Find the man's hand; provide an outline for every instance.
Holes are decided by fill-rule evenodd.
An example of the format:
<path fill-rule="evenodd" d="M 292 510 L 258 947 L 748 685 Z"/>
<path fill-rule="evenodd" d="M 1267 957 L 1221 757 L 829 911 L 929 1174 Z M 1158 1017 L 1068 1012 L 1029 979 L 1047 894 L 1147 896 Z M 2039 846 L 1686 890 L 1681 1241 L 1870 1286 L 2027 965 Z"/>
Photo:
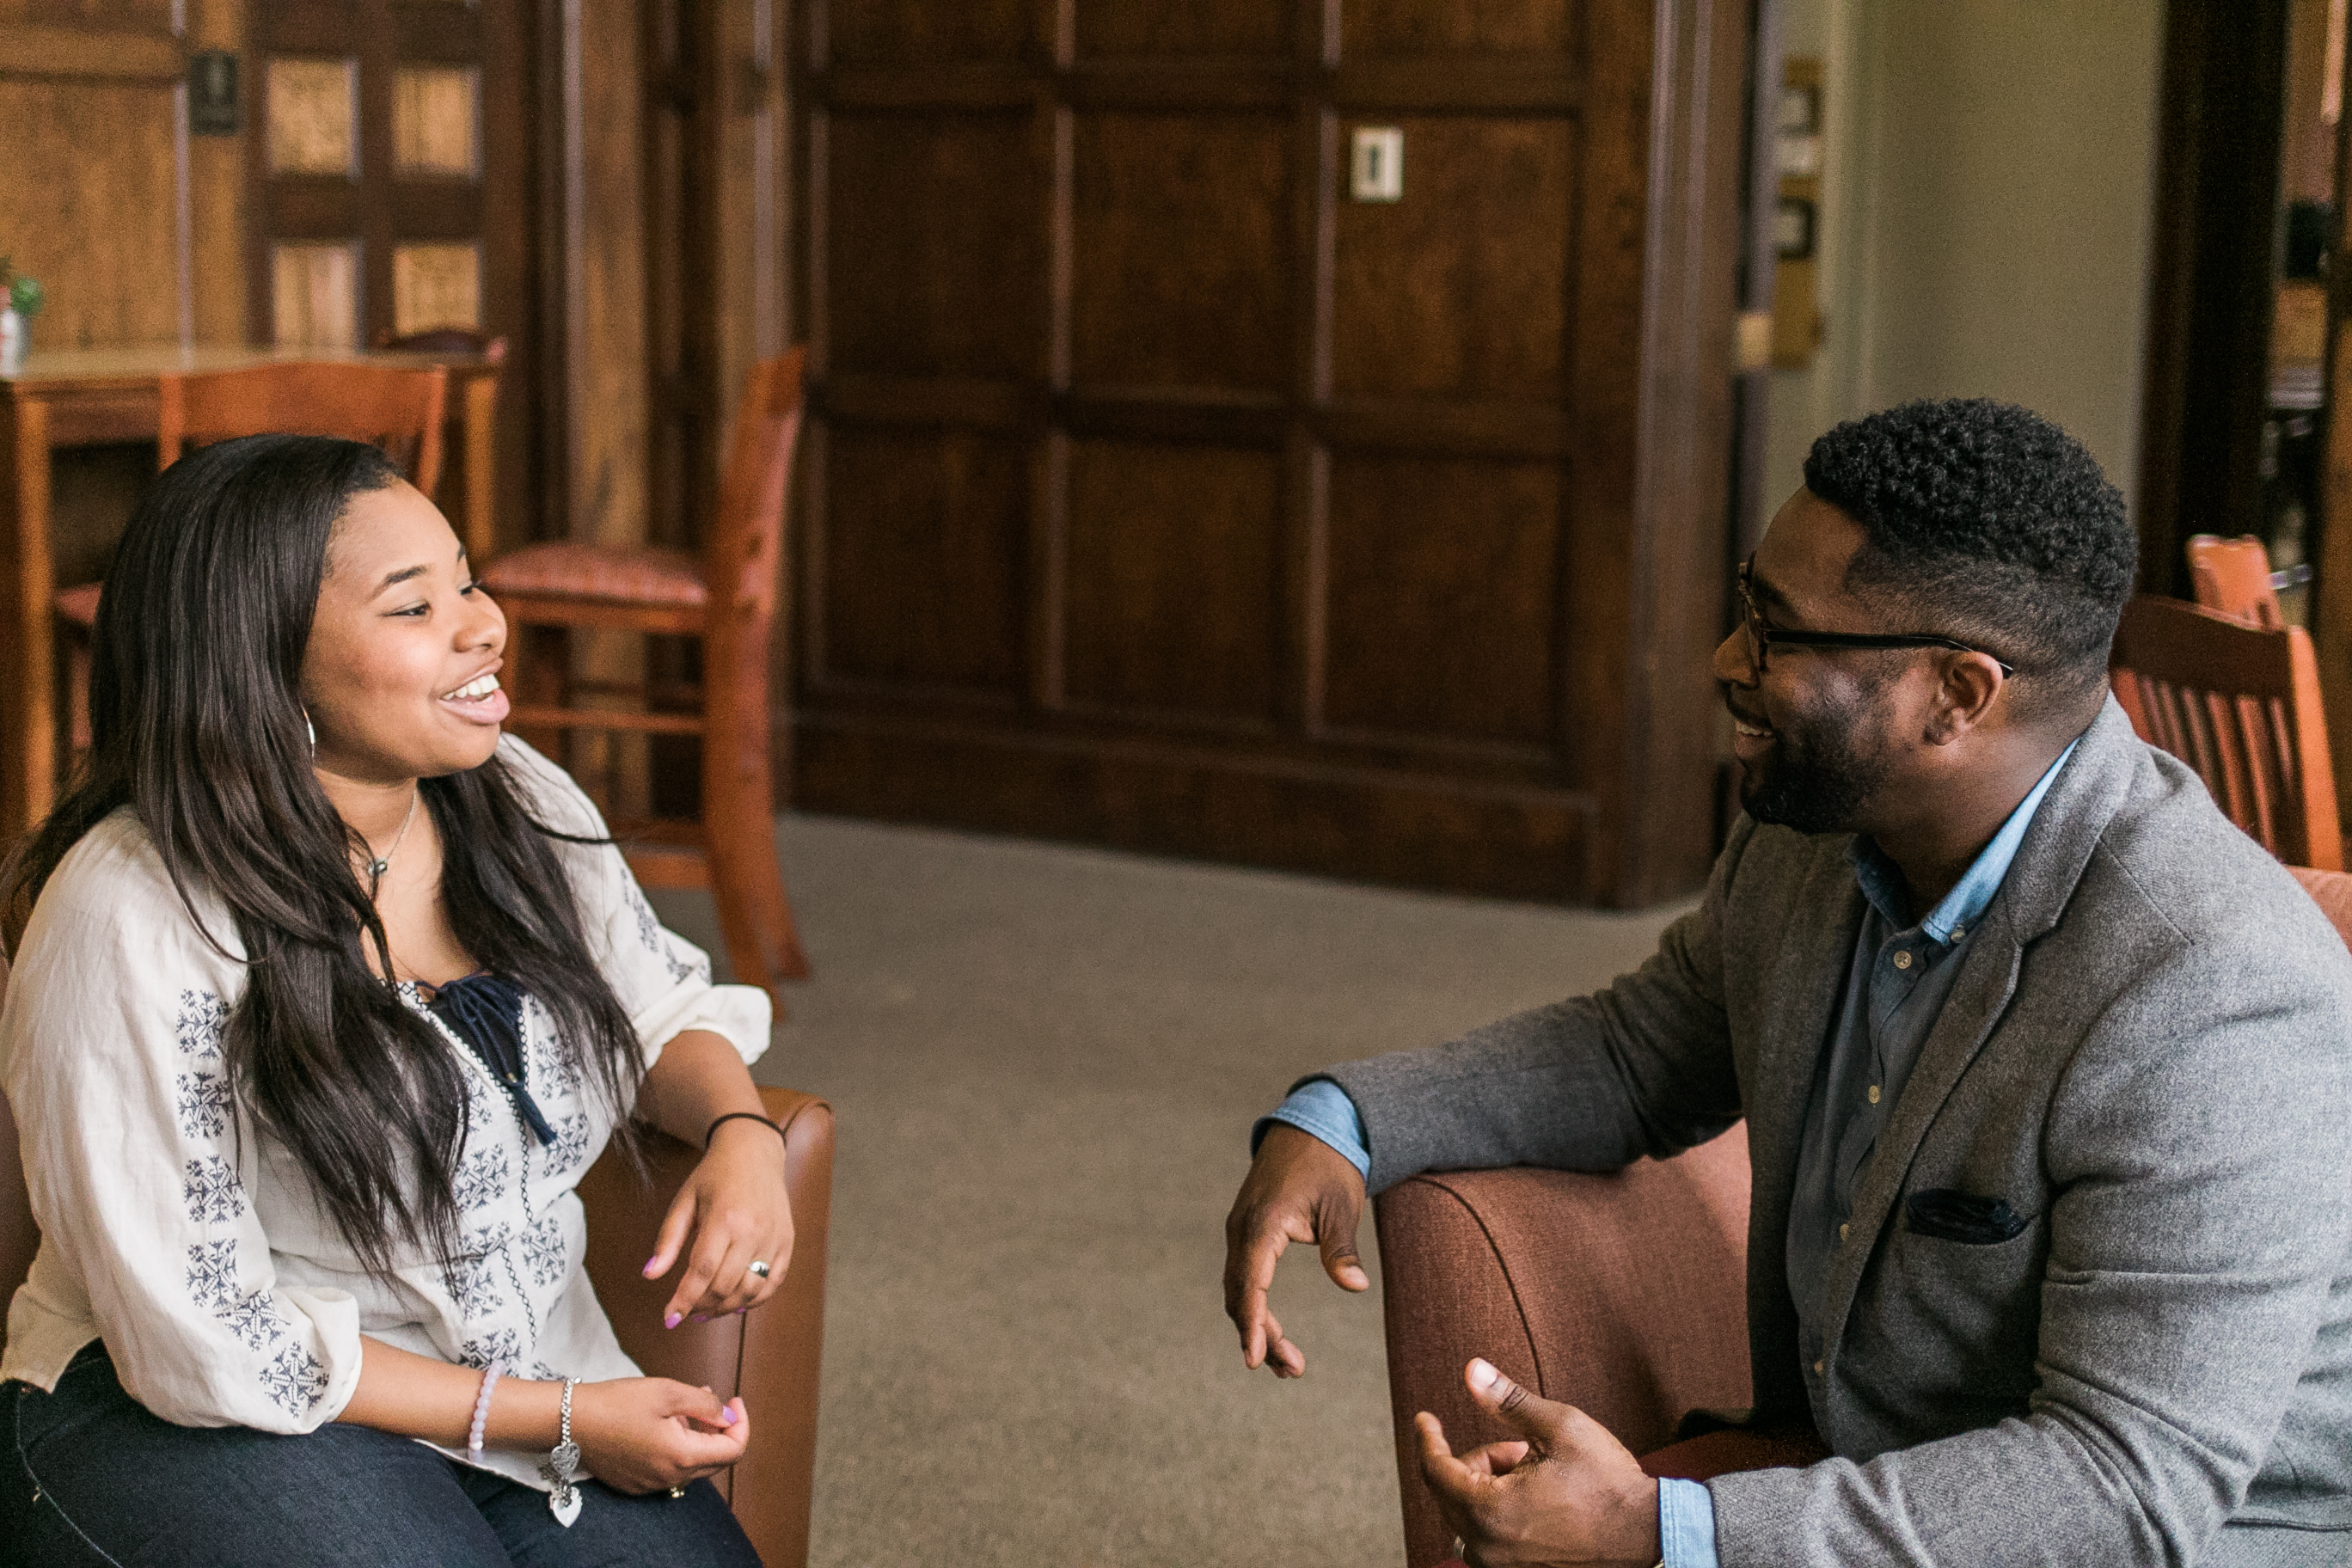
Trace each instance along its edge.
<path fill-rule="evenodd" d="M 1226 1221 L 1227 1251 L 1223 1277 L 1225 1309 L 1240 1333 L 1246 1367 L 1268 1364 L 1277 1377 L 1299 1377 L 1306 1364 L 1302 1350 L 1286 1338 L 1266 1300 L 1278 1258 L 1292 1241 L 1318 1243 L 1327 1274 L 1344 1289 L 1360 1292 L 1369 1289 L 1369 1279 L 1360 1263 L 1356 1237 L 1366 1197 L 1363 1179 L 1349 1160 L 1309 1133 L 1283 1123 L 1268 1130 Z"/>
<path fill-rule="evenodd" d="M 1415 1415 L 1423 1474 L 1474 1568 L 1500 1568 L 1513 1564 L 1601 1564 L 1649 1568 L 1660 1559 L 1657 1483 L 1606 1429 L 1572 1406 L 1537 1397 L 1479 1358 L 1465 1367 L 1465 1383 L 1475 1402 L 1498 1415 L 1525 1439 L 1489 1444 L 1457 1458 L 1451 1453 L 1437 1417 L 1424 1412 Z"/>

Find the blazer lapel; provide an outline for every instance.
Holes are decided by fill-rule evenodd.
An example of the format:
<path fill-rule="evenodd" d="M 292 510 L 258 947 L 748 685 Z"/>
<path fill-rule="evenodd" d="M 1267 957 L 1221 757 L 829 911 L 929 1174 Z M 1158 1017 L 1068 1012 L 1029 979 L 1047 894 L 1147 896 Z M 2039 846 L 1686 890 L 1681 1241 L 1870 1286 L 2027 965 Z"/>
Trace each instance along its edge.
<path fill-rule="evenodd" d="M 2015 990 L 2025 947 L 2056 925 L 2106 826 L 2126 796 L 2137 770 L 2145 764 L 2145 747 L 2111 696 L 2045 797 L 1993 902 L 1980 921 L 1954 985 L 1870 1158 L 1849 1222 L 1858 1236 L 1875 1239 L 1892 1217 L 1896 1198 L 1927 1131 L 2004 1013 Z M 1873 1246 L 1854 1245 L 1837 1249 L 1825 1288 L 1823 1324 L 1828 1343 L 1838 1343 Z"/>

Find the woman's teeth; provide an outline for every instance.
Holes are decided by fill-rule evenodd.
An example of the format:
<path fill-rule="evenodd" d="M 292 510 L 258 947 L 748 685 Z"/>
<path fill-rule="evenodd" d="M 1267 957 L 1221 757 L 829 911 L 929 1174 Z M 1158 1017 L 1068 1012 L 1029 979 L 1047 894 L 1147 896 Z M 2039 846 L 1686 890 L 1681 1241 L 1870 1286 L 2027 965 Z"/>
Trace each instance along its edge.
<path fill-rule="evenodd" d="M 495 674 L 486 674 L 445 695 L 444 700 L 478 700 L 499 689 L 499 684 Z"/>
<path fill-rule="evenodd" d="M 1741 735 L 1754 737 L 1768 737 L 1773 732 L 1769 730 L 1750 725 L 1735 720 L 1735 731 Z"/>

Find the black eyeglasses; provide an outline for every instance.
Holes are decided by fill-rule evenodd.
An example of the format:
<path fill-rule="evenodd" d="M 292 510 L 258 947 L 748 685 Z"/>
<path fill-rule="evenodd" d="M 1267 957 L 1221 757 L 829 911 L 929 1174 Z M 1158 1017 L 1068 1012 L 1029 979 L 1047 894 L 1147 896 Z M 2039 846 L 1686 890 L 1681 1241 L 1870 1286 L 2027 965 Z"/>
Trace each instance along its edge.
<path fill-rule="evenodd" d="M 1752 557 L 1739 565 L 1737 586 L 1743 606 L 1752 672 L 1759 676 L 1765 671 L 1768 649 L 1774 643 L 1793 647 L 1876 648 L 1940 647 L 1992 658 L 2006 678 L 2015 676 L 2015 666 L 1990 651 L 1941 634 L 1874 634 L 1801 631 L 1773 627 L 1758 605 L 1751 585 Z"/>

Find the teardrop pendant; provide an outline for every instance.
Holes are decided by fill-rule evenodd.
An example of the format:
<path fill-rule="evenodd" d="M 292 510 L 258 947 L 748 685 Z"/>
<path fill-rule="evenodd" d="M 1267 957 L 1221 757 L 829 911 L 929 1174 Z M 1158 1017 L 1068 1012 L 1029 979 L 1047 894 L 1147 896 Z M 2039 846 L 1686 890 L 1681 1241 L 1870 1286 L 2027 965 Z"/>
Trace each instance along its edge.
<path fill-rule="evenodd" d="M 372 877 L 380 879 L 388 869 L 389 866 L 388 859 L 379 858 L 370 862 L 370 873 Z"/>

